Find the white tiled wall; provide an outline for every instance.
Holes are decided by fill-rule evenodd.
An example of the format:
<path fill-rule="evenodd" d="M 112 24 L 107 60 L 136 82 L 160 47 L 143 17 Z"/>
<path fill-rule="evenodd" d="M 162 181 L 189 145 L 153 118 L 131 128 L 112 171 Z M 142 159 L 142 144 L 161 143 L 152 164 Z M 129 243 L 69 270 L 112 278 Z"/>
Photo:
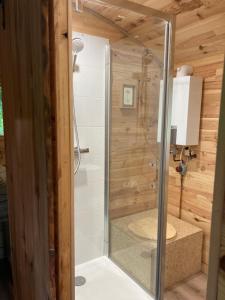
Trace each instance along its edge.
<path fill-rule="evenodd" d="M 77 63 L 78 69 L 74 76 L 74 86 L 75 104 L 80 143 L 80 148 L 90 148 L 89 154 L 82 154 L 81 164 L 78 173 L 75 178 L 75 200 L 76 198 L 75 211 L 76 223 L 75 225 L 76 265 L 83 263 L 103 255 L 104 243 L 104 171 L 105 149 L 105 51 L 108 44 L 108 40 L 101 38 L 79 33 L 74 33 L 73 36 L 80 37 L 84 43 L 84 49 L 78 54 Z"/>

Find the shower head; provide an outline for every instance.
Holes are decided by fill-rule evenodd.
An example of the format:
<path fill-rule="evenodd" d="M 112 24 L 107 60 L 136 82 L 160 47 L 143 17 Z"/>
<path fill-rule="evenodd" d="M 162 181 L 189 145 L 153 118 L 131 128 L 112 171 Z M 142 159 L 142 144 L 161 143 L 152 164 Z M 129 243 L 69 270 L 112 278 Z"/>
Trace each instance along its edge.
<path fill-rule="evenodd" d="M 84 47 L 84 44 L 81 38 L 73 38 L 72 43 L 72 51 L 73 51 L 75 55 L 82 51 Z"/>
<path fill-rule="evenodd" d="M 72 39 L 72 43 L 73 59 L 73 72 L 77 71 L 76 70 L 76 62 L 78 53 L 82 51 L 84 47 L 84 44 L 81 38 L 74 38 Z"/>

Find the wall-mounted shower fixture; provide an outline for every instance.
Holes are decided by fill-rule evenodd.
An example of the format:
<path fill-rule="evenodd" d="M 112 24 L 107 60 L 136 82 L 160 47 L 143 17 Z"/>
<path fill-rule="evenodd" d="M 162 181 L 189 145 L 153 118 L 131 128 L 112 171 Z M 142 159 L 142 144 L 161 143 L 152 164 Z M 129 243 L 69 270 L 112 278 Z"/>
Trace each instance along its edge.
<path fill-rule="evenodd" d="M 81 38 L 73 38 L 72 43 L 73 59 L 73 72 L 77 71 L 76 70 L 76 62 L 78 53 L 82 51 L 84 47 L 84 44 Z"/>
<path fill-rule="evenodd" d="M 81 153 L 79 137 L 78 129 L 77 124 L 76 116 L 75 103 L 75 98 L 73 93 L 74 103 L 74 128 L 76 140 L 77 146 L 75 152 L 76 155 L 77 153 L 77 163 L 74 170 L 74 174 L 76 174 L 79 168 L 81 161 Z M 73 38 L 72 43 L 73 61 L 73 73 L 75 73 L 76 69 L 76 62 L 78 53 L 82 51 L 84 47 L 84 44 L 81 38 Z"/>
<path fill-rule="evenodd" d="M 143 63 L 146 65 L 150 64 L 152 62 L 153 58 L 153 54 L 151 50 L 147 48 L 144 50 L 143 59 Z"/>
<path fill-rule="evenodd" d="M 89 148 L 82 148 L 78 149 L 78 147 L 75 147 L 74 152 L 75 150 L 75 154 L 78 153 L 79 150 L 81 154 L 84 153 L 89 153 L 90 152 Z"/>

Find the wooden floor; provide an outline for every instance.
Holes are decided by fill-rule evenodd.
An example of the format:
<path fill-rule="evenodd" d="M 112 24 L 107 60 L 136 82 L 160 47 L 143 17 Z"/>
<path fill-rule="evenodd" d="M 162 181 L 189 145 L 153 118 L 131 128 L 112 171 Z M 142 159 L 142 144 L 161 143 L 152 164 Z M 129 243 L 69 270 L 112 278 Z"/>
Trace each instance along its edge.
<path fill-rule="evenodd" d="M 206 298 L 207 278 L 206 274 L 200 273 L 196 275 L 187 280 L 180 284 L 175 286 L 171 289 L 167 291 L 164 297 L 164 300 L 205 300 Z"/>

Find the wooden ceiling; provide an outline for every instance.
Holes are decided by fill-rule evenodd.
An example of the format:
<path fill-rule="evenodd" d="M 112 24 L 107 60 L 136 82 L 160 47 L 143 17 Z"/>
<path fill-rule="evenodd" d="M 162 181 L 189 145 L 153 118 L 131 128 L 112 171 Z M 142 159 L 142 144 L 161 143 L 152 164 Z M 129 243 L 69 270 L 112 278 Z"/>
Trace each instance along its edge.
<path fill-rule="evenodd" d="M 212 61 L 212 57 L 219 56 L 223 57 L 225 48 L 225 0 L 150 0 L 146 1 L 138 0 L 131 0 L 133 1 L 168 13 L 176 15 L 176 35 L 175 58 L 175 63 L 178 65 L 182 63 L 189 63 L 194 60 L 199 64 Z M 158 43 L 156 39 L 154 43 Z"/>
<path fill-rule="evenodd" d="M 152 8 L 172 14 L 178 14 L 183 13 L 188 11 L 192 11 L 196 9 L 200 8 L 204 6 L 206 8 L 211 8 L 216 5 L 220 4 L 224 2 L 223 0 L 150 0 L 146 1 L 142 0 L 130 0 L 133 2 L 152 7 Z"/>
<path fill-rule="evenodd" d="M 169 14 L 176 15 L 177 17 L 177 25 L 178 27 L 190 24 L 192 22 L 212 16 L 225 10 L 225 0 L 147 0 L 129 0 L 132 2 L 144 5 Z M 104 4 L 104 2 L 92 0 L 83 0 L 84 5 L 89 8 L 95 11 L 116 23 L 127 30 L 131 30 L 136 27 L 143 24 L 146 21 L 150 19 L 143 15 L 126 10 L 125 9 L 117 8 L 108 4 Z"/>
<path fill-rule="evenodd" d="M 176 63 L 187 62 L 194 57 L 196 59 L 208 57 L 213 55 L 224 54 L 225 36 L 225 0 L 150 0 L 146 1 L 142 0 L 130 0 L 133 2 L 140 4 L 171 14 L 176 15 Z M 143 15 L 105 4 L 99 1 L 86 0 L 84 3 L 88 10 L 82 16 L 76 16 L 87 27 L 91 27 L 96 26 L 101 31 L 101 35 L 106 37 L 110 35 L 110 39 L 114 41 L 125 37 L 126 33 L 139 40 L 147 46 L 151 47 L 158 50 L 162 48 L 163 40 L 163 35 L 164 25 L 162 21 L 157 18 L 150 18 Z M 90 12 L 94 12 L 94 15 L 90 16 Z M 75 28 L 79 31 L 79 26 Z M 103 18 L 98 18 L 99 15 Z"/>
<path fill-rule="evenodd" d="M 83 14 L 75 14 L 75 21 L 77 25 L 74 26 L 74 30 L 102 36 L 109 38 L 113 42 L 120 42 L 121 39 L 126 39 L 127 44 L 128 42 L 133 41 L 133 46 L 149 47 L 156 53 L 158 58 L 163 58 L 163 39 L 157 42 L 156 46 L 153 41 L 158 37 L 164 36 L 165 28 L 165 21 L 161 19 L 132 11 L 127 9 L 121 8 L 99 1 L 93 1 L 89 0 L 84 2 L 83 10 Z M 98 30 L 103 27 L 105 28 L 102 30 Z"/>

